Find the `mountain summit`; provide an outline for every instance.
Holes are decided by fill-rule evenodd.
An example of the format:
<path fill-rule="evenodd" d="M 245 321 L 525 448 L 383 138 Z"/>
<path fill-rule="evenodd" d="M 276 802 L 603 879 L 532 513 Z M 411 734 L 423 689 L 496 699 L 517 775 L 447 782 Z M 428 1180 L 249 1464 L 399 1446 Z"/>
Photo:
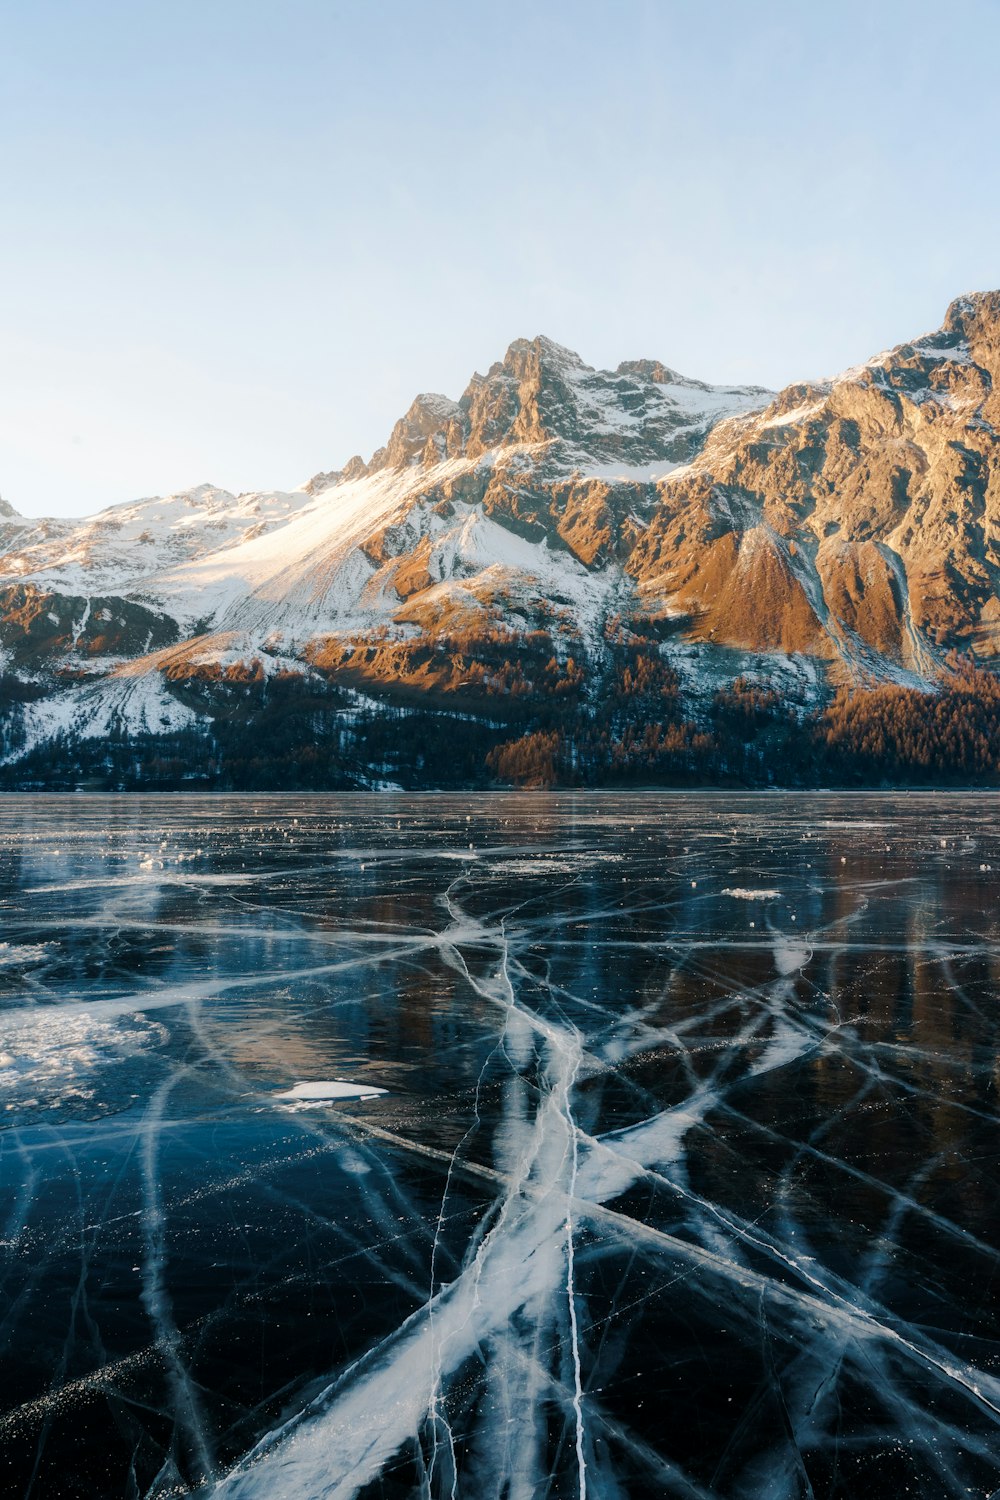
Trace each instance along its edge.
<path fill-rule="evenodd" d="M 420 394 L 396 424 L 386 445 L 375 453 L 367 465 L 357 458 L 341 473 L 352 478 L 407 464 L 431 465 L 450 458 L 476 459 L 496 449 L 518 445 L 546 446 L 549 473 L 583 471 L 602 461 L 635 464 L 684 461 L 699 449 L 709 428 L 721 417 L 758 406 L 773 394 L 761 388 L 714 387 L 679 375 L 656 360 L 625 361 L 615 372 L 598 371 L 585 364 L 579 355 L 545 337 L 515 340 L 485 376 L 475 373 L 458 401 L 433 393 Z"/>

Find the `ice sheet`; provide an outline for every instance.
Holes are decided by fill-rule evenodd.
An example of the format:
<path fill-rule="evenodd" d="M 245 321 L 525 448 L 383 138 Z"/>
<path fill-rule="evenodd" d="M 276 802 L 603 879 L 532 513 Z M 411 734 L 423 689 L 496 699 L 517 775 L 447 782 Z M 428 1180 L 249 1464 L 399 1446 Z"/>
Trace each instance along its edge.
<path fill-rule="evenodd" d="M 0 1430 L 10 1493 L 97 1495 L 279 1497 L 742 1497 L 989 1496 L 1000 1484 L 998 1130 L 1000 799 L 971 796 L 606 795 L 40 798 L 0 801 L 0 1259 L 3 1300 Z"/>

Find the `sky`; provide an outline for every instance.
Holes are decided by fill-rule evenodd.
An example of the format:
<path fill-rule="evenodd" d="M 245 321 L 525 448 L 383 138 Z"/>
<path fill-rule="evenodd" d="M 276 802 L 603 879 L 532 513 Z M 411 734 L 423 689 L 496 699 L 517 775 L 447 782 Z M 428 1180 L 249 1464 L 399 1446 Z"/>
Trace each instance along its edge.
<path fill-rule="evenodd" d="M 208 481 L 235 491 L 291 487 L 380 445 L 418 390 L 457 395 L 517 337 L 545 333 L 602 368 L 645 355 L 705 380 L 780 385 L 833 372 L 938 325 L 954 295 L 1000 285 L 1000 88 L 1000 0 L 800 0 L 504 0 L 500 6 L 445 0 L 0 0 L 0 494 L 25 515 L 71 515 Z"/>

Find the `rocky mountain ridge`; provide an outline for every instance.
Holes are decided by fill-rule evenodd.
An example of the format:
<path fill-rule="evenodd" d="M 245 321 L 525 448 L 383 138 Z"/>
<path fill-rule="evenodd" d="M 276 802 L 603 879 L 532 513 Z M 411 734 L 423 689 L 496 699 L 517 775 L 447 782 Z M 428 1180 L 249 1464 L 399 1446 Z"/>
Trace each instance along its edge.
<path fill-rule="evenodd" d="M 691 609 L 698 618 L 697 635 L 720 635 L 735 645 L 804 652 L 834 663 L 840 679 L 891 678 L 900 666 L 930 681 L 939 676 L 945 651 L 959 649 L 992 661 L 1000 648 L 1000 450 L 997 439 L 1000 428 L 1000 293 L 954 301 L 941 330 L 878 357 L 824 385 L 791 387 L 765 410 L 715 432 L 686 474 L 674 474 L 661 491 L 663 502 L 627 564 L 645 598 Z"/>
<path fill-rule="evenodd" d="M 25 762 L 48 743 L 214 733 L 221 706 L 205 696 L 205 683 L 269 680 L 320 681 L 349 696 L 337 708 L 349 720 L 362 694 L 366 712 L 485 712 L 469 685 L 499 682 L 528 641 L 546 640 L 559 682 L 580 679 L 581 711 L 596 712 L 614 655 L 645 642 L 675 683 L 696 728 L 709 698 L 738 679 L 815 709 L 835 689 L 891 684 L 928 691 L 946 676 L 956 651 L 991 667 L 1000 653 L 1000 292 L 956 299 L 941 328 L 825 382 L 794 385 L 781 392 L 709 386 L 647 359 L 598 372 L 549 339 L 519 340 L 457 399 L 419 395 L 368 463 L 358 457 L 292 491 L 231 495 L 212 486 L 111 508 L 85 521 L 26 521 L 5 505 L 0 515 L 0 622 L 7 764 Z"/>

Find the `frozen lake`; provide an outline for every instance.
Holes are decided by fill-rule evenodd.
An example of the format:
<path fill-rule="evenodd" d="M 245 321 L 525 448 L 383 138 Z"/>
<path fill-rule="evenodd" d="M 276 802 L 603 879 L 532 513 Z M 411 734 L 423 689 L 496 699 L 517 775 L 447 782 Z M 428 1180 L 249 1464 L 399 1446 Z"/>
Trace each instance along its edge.
<path fill-rule="evenodd" d="M 14 797 L 0 800 L 0 1482 L 3 1495 L 103 1499 L 208 1494 L 236 1500 L 722 1497 L 768 1500 L 991 1496 L 1000 1481 L 1000 797 L 968 795 L 513 794 L 492 796 Z"/>

